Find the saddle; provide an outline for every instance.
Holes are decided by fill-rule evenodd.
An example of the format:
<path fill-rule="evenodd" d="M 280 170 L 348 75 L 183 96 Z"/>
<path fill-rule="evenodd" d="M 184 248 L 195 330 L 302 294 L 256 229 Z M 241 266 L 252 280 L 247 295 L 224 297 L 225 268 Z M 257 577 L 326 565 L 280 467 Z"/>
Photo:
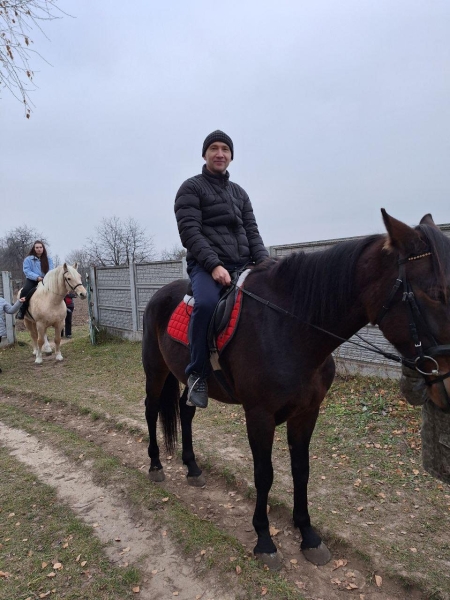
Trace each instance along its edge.
<path fill-rule="evenodd" d="M 242 301 L 242 292 L 238 289 L 241 285 L 250 271 L 250 268 L 242 273 L 237 272 L 232 274 L 232 283 L 229 287 L 225 288 L 216 306 L 208 328 L 208 345 L 211 352 L 221 352 L 233 336 L 238 323 Z M 169 336 L 189 347 L 189 339 L 191 316 L 193 310 L 194 302 L 191 284 L 189 283 L 187 294 L 177 307 L 170 318 L 167 330 Z"/>

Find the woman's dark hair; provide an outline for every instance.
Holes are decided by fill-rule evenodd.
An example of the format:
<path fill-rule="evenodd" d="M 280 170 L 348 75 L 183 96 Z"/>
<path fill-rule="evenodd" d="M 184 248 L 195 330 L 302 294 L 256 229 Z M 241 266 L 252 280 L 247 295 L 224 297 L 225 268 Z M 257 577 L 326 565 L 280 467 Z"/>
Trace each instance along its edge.
<path fill-rule="evenodd" d="M 28 255 L 31 256 L 36 256 L 34 257 L 40 258 L 42 272 L 45 274 L 49 271 L 49 266 L 48 257 L 45 245 L 41 240 L 36 240 L 33 244 L 33 245 Z M 43 252 L 41 256 L 39 257 L 37 255 L 35 249 L 35 245 L 37 244 L 41 244 L 43 248 Z"/>

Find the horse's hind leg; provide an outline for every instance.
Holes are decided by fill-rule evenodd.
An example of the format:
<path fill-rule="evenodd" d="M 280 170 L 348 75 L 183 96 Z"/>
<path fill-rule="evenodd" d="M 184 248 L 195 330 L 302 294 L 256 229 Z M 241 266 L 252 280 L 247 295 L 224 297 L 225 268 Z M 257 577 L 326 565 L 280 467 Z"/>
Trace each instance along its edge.
<path fill-rule="evenodd" d="M 180 399 L 180 416 L 182 436 L 182 462 L 186 465 L 188 470 L 187 474 L 187 478 L 189 485 L 197 487 L 203 487 L 206 483 L 205 477 L 196 462 L 195 455 L 193 450 L 192 431 L 192 422 L 196 411 L 195 407 L 188 406 L 186 403 L 188 390 L 186 387 Z"/>
<path fill-rule="evenodd" d="M 149 477 L 151 481 L 157 482 L 164 481 L 165 477 L 162 464 L 160 460 L 160 451 L 157 439 L 157 424 L 162 402 L 173 402 L 173 395 L 178 393 L 175 402 L 178 402 L 179 393 L 179 386 L 178 382 L 170 372 L 166 366 L 161 366 L 161 370 L 156 370 L 153 362 L 148 363 L 144 362 L 146 373 L 146 385 L 145 414 L 149 435 L 149 440 L 148 453 L 150 460 Z M 166 419 L 163 423 L 164 427 L 171 429 L 172 433 L 165 433 L 166 443 L 170 448 L 173 444 L 173 439 L 176 435 L 176 432 L 171 425 L 172 420 L 169 415 L 165 415 Z"/>
<path fill-rule="evenodd" d="M 30 334 L 32 342 L 33 350 L 33 355 L 36 356 L 38 352 L 38 335 L 35 323 L 31 321 L 30 321 L 26 318 L 24 322 L 26 327 Z"/>
<path fill-rule="evenodd" d="M 49 342 L 47 334 L 45 332 L 44 339 L 44 343 L 42 348 L 42 352 L 43 352 L 50 355 L 52 354 L 52 349 Z"/>

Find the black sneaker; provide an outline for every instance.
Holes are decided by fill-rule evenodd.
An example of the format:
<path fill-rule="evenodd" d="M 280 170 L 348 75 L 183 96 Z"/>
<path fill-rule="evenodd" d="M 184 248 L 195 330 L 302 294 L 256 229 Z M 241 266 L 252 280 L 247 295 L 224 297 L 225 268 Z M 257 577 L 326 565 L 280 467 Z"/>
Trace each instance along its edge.
<path fill-rule="evenodd" d="M 207 384 L 206 379 L 201 377 L 195 373 L 191 373 L 188 378 L 188 394 L 186 404 L 189 406 L 194 406 L 200 408 L 206 408 L 208 404 L 208 388 Z"/>

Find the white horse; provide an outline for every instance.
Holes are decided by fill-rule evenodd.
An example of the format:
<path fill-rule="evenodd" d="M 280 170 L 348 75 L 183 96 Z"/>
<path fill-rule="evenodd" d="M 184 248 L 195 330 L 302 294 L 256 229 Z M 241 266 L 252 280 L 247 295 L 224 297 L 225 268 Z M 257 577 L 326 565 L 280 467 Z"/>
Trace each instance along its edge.
<path fill-rule="evenodd" d="M 42 351 L 48 354 L 52 352 L 46 333 L 48 327 L 55 327 L 55 357 L 57 361 L 62 361 L 63 357 L 60 350 L 61 332 L 64 326 L 67 309 L 64 298 L 68 292 L 75 292 L 79 298 L 86 299 L 88 293 L 82 283 L 81 277 L 77 270 L 77 263 L 71 266 L 65 263 L 49 271 L 45 276 L 42 282 L 38 283 L 37 288 L 30 300 L 28 309 L 23 322 L 30 333 L 33 345 L 33 353 L 36 357 L 35 364 L 42 364 Z M 20 290 L 18 295 L 20 299 Z"/>

